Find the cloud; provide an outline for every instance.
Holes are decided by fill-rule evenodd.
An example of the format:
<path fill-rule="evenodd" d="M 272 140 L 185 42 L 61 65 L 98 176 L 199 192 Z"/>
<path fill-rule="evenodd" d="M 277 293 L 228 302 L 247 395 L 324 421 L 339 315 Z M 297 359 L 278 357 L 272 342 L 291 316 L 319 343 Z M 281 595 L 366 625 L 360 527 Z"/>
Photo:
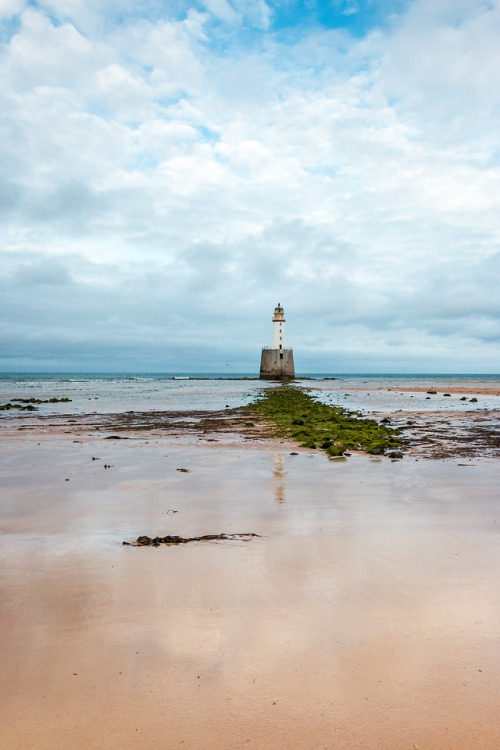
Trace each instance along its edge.
<path fill-rule="evenodd" d="M 498 97 L 495 93 L 499 77 L 500 51 L 496 42 L 500 29 L 500 7 L 497 3 L 469 1 L 435 3 L 422 0 L 413 5 L 403 20 L 397 34 L 390 38 L 382 66 L 383 81 L 386 94 L 399 102 L 398 109 L 403 116 L 414 119 L 425 118 L 427 132 L 446 148 L 457 146 L 470 151 L 470 157 L 482 156 L 482 150 L 490 144 L 496 149 L 495 124 L 498 117 Z"/>
<path fill-rule="evenodd" d="M 66 285 L 70 283 L 71 279 L 70 273 L 65 265 L 56 259 L 43 259 L 28 263 L 23 263 L 18 266 L 11 280 L 13 286 L 55 286 Z"/>
<path fill-rule="evenodd" d="M 227 22 L 234 22 L 238 17 L 238 16 L 234 9 L 227 0 L 204 0 L 203 3 L 209 12 L 216 16 L 217 18 Z"/>
<path fill-rule="evenodd" d="M 27 4 L 27 0 L 0 0 L 0 19 L 9 19 L 13 16 L 17 15 L 25 8 Z"/>
<path fill-rule="evenodd" d="M 230 355 L 242 370 L 256 370 L 259 347 L 270 342 L 270 316 L 278 299 L 286 306 L 289 343 L 295 347 L 297 363 L 314 370 L 363 369 L 363 355 L 368 369 L 499 369 L 498 330 L 500 315 L 496 290 L 500 252 L 500 231 L 496 196 L 500 189 L 500 167 L 497 129 L 499 101 L 498 3 L 467 0 L 438 4 L 423 0 L 398 5 L 399 14 L 380 23 L 380 5 L 370 4 L 376 20 L 363 33 L 297 22 L 290 34 L 277 27 L 283 5 L 226 0 L 189 7 L 185 3 L 45 2 L 32 6 L 5 3 L 0 10 L 17 15 L 18 23 L 5 26 L 6 41 L 0 52 L 0 95 L 2 124 L 0 197 L 4 327 L 0 342 L 8 363 L 35 361 L 77 363 L 108 370 L 116 362 L 148 361 L 148 369 L 161 369 L 173 362 L 204 370 Z M 356 14 L 367 22 L 368 10 L 359 2 Z M 167 347 L 173 358 L 167 362 L 157 342 Z M 337 12 L 354 10 L 354 3 L 345 3 Z"/>

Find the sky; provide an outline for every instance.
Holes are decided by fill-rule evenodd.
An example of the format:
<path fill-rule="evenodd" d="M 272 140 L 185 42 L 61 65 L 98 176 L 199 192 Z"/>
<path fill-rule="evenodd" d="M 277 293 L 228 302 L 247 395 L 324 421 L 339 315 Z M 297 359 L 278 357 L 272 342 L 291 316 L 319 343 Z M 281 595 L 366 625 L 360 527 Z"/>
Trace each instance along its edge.
<path fill-rule="evenodd" d="M 14 0 L 0 0 L 0 371 L 258 372 L 261 346 L 272 345 L 272 312 L 279 301 L 285 309 L 287 345 L 293 347 L 297 373 L 388 372 L 500 373 L 500 0 Z"/>

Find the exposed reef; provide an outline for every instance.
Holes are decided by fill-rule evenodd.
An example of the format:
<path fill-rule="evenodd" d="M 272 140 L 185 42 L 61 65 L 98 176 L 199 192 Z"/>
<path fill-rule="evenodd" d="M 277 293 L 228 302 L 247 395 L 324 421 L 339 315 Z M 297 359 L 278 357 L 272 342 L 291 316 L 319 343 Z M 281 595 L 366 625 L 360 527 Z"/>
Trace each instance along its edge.
<path fill-rule="evenodd" d="M 396 451 L 403 443 L 399 430 L 377 422 L 373 419 L 363 418 L 357 413 L 349 411 L 340 407 L 323 404 L 302 389 L 292 386 L 284 386 L 266 389 L 254 402 L 241 408 L 245 410 L 256 411 L 276 425 L 276 433 L 281 436 L 290 437 L 300 442 L 301 446 L 312 449 L 320 448 L 326 451 L 331 457 L 344 455 L 348 450 L 362 450 L 378 456 L 387 452 L 389 456 L 397 458 L 403 457 L 400 451 Z M 391 456 L 391 450 L 398 455 Z"/>
<path fill-rule="evenodd" d="M 91 435 L 98 436 L 109 445 L 124 439 L 157 439 L 164 438 L 193 441 L 217 446 L 257 446 L 263 441 L 274 440 L 277 446 L 287 438 L 305 443 L 300 434 L 310 430 L 305 418 L 306 410 L 297 409 L 291 419 L 282 410 L 273 415 L 256 408 L 254 403 L 245 408 L 198 411 L 131 411 L 127 413 L 41 414 L 31 411 L 19 413 L 15 410 L 5 414 L 0 421 L 1 429 L 37 433 L 40 429 L 46 434 L 56 434 L 62 430 L 75 437 L 75 442 L 86 442 Z M 380 450 L 380 446 L 373 445 L 379 435 L 385 443 L 391 434 L 398 444 L 389 442 L 384 448 L 385 456 L 394 459 L 400 458 L 402 448 L 405 455 L 416 458 L 437 459 L 488 457 L 500 457 L 500 409 L 472 410 L 465 412 L 404 412 L 399 410 L 389 414 L 380 414 L 377 420 L 364 418 L 357 412 L 349 412 L 342 408 L 316 404 L 329 415 L 333 414 L 335 419 L 313 420 L 319 429 L 314 432 L 319 438 L 313 444 L 318 448 L 332 439 L 329 454 L 333 457 L 347 444 L 347 456 L 357 430 L 362 431 L 360 445 Z M 277 393 L 288 388 L 298 391 L 294 386 L 280 386 L 269 389 Z M 389 426 L 393 430 L 380 433 L 378 429 Z M 302 420 L 305 424 L 291 424 L 294 419 Z M 474 397 L 467 400 L 473 402 L 478 400 Z"/>
<path fill-rule="evenodd" d="M 71 399 L 66 397 L 58 398 L 53 397 L 49 399 L 39 399 L 31 397 L 33 398 L 15 398 L 6 404 L 0 405 L 0 410 L 5 411 L 15 409 L 23 411 L 37 411 L 35 404 L 71 402 Z"/>

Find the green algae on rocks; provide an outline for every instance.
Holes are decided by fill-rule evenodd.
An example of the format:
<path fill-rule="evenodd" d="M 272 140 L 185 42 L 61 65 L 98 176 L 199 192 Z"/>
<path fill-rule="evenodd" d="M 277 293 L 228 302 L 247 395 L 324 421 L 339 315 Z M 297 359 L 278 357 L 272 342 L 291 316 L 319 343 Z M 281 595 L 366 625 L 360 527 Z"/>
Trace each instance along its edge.
<path fill-rule="evenodd" d="M 58 398 L 54 397 L 47 399 L 40 399 L 32 397 L 30 398 L 20 398 L 12 399 L 12 401 L 27 404 L 57 403 L 71 402 L 71 399 L 67 397 Z"/>
<path fill-rule="evenodd" d="M 8 403 L 0 405 L 0 411 L 8 411 L 14 409 L 25 411 L 35 411 L 38 409 L 31 404 L 24 406 L 21 404 L 8 402 Z"/>
<path fill-rule="evenodd" d="M 56 403 L 70 402 L 71 398 L 65 397 L 59 398 L 53 397 L 49 399 L 38 399 L 33 397 L 31 398 L 16 398 L 9 402 L 0 406 L 0 410 L 5 411 L 15 409 L 23 411 L 36 411 L 37 407 L 33 404 Z"/>
<path fill-rule="evenodd" d="M 302 447 L 324 449 L 329 456 L 339 456 L 350 450 L 362 450 L 375 455 L 393 451 L 402 445 L 400 431 L 340 407 L 323 404 L 303 390 L 292 385 L 265 389 L 252 403 L 240 408 L 258 412 L 265 418 L 275 423 L 277 435 L 293 438 L 301 443 Z"/>

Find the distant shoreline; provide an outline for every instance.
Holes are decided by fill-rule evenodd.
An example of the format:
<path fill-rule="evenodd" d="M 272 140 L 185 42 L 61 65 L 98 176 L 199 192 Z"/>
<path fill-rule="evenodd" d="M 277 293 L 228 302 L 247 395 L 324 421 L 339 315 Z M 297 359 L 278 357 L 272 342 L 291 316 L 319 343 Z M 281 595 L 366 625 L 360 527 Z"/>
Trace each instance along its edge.
<path fill-rule="evenodd" d="M 40 379 L 74 378 L 93 379 L 153 379 L 178 380 L 182 379 L 195 380 L 261 380 L 257 374 L 249 372 L 244 373 L 203 372 L 199 373 L 186 371 L 172 372 L 149 372 L 134 371 L 126 372 L 100 371 L 46 371 L 42 370 L 38 371 L 8 370 L 10 371 L 0 371 L 0 380 L 6 380 L 23 378 L 35 380 Z M 466 380 L 472 380 L 476 382 L 481 379 L 488 381 L 500 380 L 500 373 L 443 373 L 439 372 L 415 373 L 369 373 L 357 372 L 351 373 L 329 372 L 323 373 L 317 372 L 297 373 L 295 380 L 348 380 L 352 379 L 383 380 L 397 380 L 406 381 L 410 379 L 427 380 L 453 381 L 462 382 Z"/>

